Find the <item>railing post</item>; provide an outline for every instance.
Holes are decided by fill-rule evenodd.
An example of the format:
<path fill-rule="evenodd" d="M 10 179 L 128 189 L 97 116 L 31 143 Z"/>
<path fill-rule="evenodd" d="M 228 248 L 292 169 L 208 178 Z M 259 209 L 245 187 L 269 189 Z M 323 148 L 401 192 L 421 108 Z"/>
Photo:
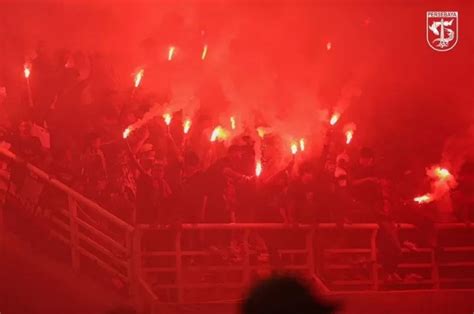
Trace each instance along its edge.
<path fill-rule="evenodd" d="M 371 239 L 371 244 L 370 242 L 371 247 L 371 251 L 372 269 L 373 290 L 378 290 L 379 288 L 378 267 L 377 256 L 377 250 L 376 241 L 378 230 L 378 228 L 372 230 Z"/>
<path fill-rule="evenodd" d="M 244 255 L 243 264 L 243 282 L 244 286 L 247 286 L 250 282 L 250 256 L 249 243 L 249 239 L 250 229 L 246 229 L 244 230 L 243 239 L 243 251 Z"/>
<path fill-rule="evenodd" d="M 144 307 L 144 301 L 141 297 L 140 284 L 140 278 L 142 278 L 141 263 L 141 238 L 142 234 L 140 229 L 138 227 L 131 231 L 127 231 L 127 237 L 126 241 L 127 253 L 129 257 L 128 266 L 129 288 L 129 293 L 135 301 L 136 308 L 141 311 Z"/>
<path fill-rule="evenodd" d="M 183 283 L 182 262 L 182 251 L 181 242 L 182 230 L 178 229 L 176 233 L 175 243 L 176 253 L 176 275 L 177 293 L 178 303 L 182 303 L 183 301 Z"/>
<path fill-rule="evenodd" d="M 307 261 L 307 266 L 310 272 L 310 274 L 313 278 L 315 276 L 315 272 L 314 251 L 314 245 L 313 247 L 314 241 L 314 235 L 315 231 L 314 227 L 309 230 L 308 231 L 306 238 Z"/>
<path fill-rule="evenodd" d="M 436 227 L 434 233 L 435 241 L 435 245 L 432 249 L 431 253 L 432 273 L 432 279 L 434 283 L 434 288 L 436 289 L 440 289 L 439 267 L 438 263 L 439 261 L 439 257 L 437 253 L 437 249 L 439 241 L 438 240 L 438 230 Z"/>
<path fill-rule="evenodd" d="M 68 195 L 68 200 L 70 228 L 71 248 L 71 254 L 72 266 L 75 271 L 79 271 L 80 265 L 79 239 L 79 233 L 77 221 L 77 202 L 72 196 Z"/>
<path fill-rule="evenodd" d="M 139 244 L 135 245 L 137 241 L 138 235 L 138 231 L 136 228 L 135 230 L 126 232 L 126 253 L 128 260 L 127 267 L 127 271 L 129 283 L 129 295 L 134 296 L 137 292 L 138 274 L 138 258 L 137 253 L 140 254 L 135 250 L 139 249 Z"/>

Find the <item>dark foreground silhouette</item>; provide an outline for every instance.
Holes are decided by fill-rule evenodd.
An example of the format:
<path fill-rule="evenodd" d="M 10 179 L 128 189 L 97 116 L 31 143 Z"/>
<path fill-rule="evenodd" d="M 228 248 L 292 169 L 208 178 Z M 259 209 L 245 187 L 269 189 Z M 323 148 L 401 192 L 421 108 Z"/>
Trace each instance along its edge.
<path fill-rule="evenodd" d="M 328 303 L 317 296 L 308 284 L 294 277 L 286 276 L 275 276 L 257 283 L 248 293 L 241 306 L 241 312 L 244 314 L 289 314 L 293 313 L 304 314 L 329 314 L 334 313 L 338 307 L 337 305 Z"/>

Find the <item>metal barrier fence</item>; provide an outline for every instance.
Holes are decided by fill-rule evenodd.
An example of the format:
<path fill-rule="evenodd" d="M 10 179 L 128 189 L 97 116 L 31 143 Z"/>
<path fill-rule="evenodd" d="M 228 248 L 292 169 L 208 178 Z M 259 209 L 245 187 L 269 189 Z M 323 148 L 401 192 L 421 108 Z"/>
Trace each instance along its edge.
<path fill-rule="evenodd" d="M 273 256 L 269 256 L 267 248 L 262 248 L 265 244 L 261 239 L 276 236 L 276 232 L 283 235 L 292 228 L 282 224 L 186 224 L 174 227 L 163 228 L 143 225 L 137 227 L 139 254 L 140 275 L 152 288 L 161 302 L 171 303 L 218 302 L 240 299 L 242 293 L 254 278 L 265 275 L 271 271 L 270 261 Z M 313 252 L 314 244 L 313 227 L 304 226 L 292 231 L 295 242 L 287 243 L 277 243 L 278 250 L 270 253 L 278 254 L 277 258 L 281 261 L 279 270 L 293 272 L 316 280 L 318 284 L 323 285 L 316 277 Z M 227 248 L 232 242 L 232 249 Z M 278 242 L 279 237 L 272 239 Z"/>
<path fill-rule="evenodd" d="M 29 171 L 31 182 L 40 184 L 31 189 L 24 206 L 30 206 L 32 196 L 40 193 L 43 185 L 51 187 L 64 202 L 48 214 L 48 233 L 66 244 L 70 251 L 72 267 L 78 272 L 86 260 L 91 261 L 128 287 L 136 299 L 143 312 L 154 313 L 164 304 L 188 304 L 222 302 L 236 302 L 254 279 L 266 276 L 272 271 L 291 272 L 310 278 L 322 292 L 394 289 L 409 289 L 474 288 L 474 224 L 452 223 L 433 226 L 432 245 L 414 249 L 401 248 L 401 259 L 396 270 L 407 275 L 415 271 L 419 276 L 413 280 L 388 282 L 384 278 L 379 259 L 377 237 L 379 230 L 378 224 L 346 224 L 342 226 L 331 223 L 298 226 L 272 223 L 262 224 L 251 223 L 217 224 L 187 224 L 163 227 L 146 225 L 132 226 L 33 165 L 26 163 L 4 148 L 0 148 L 0 154 L 12 161 L 23 165 Z M 402 238 L 410 239 L 417 230 L 412 224 L 397 224 L 396 228 Z M 21 198 L 21 190 L 12 195 Z"/>
<path fill-rule="evenodd" d="M 79 272 L 82 262 L 91 261 L 101 269 L 109 273 L 116 282 L 132 289 L 136 288 L 135 267 L 131 257 L 134 228 L 97 204 L 56 179 L 51 177 L 44 171 L 30 164 L 23 161 L 10 151 L 4 148 L 0 148 L 0 154 L 7 158 L 12 162 L 26 168 L 27 172 L 24 184 L 16 189 L 9 187 L 9 196 L 19 204 L 24 210 L 28 210 L 30 215 L 34 215 L 38 212 L 44 217 L 43 222 L 47 224 L 47 233 L 43 236 L 52 236 L 66 244 L 70 251 L 71 263 L 74 270 Z M 50 189 L 50 193 L 54 193 L 55 199 L 61 200 L 51 208 L 38 208 L 38 197 L 46 189 Z"/>
<path fill-rule="evenodd" d="M 188 224 L 166 228 L 143 225 L 139 226 L 137 245 L 140 247 L 137 258 L 141 277 L 158 303 L 169 303 L 188 304 L 235 301 L 241 298 L 243 292 L 253 279 L 265 276 L 272 271 L 291 272 L 310 278 L 319 289 L 325 292 L 426 289 L 455 288 L 474 288 L 474 225 L 459 223 L 439 224 L 433 226 L 437 240 L 437 247 L 400 248 L 401 257 L 396 270 L 406 278 L 402 280 L 387 281 L 381 268 L 377 245 L 377 234 L 380 228 L 378 224 L 349 224 L 342 227 L 333 223 L 293 226 L 282 224 Z M 259 260 L 258 237 L 272 242 L 270 252 L 278 257 Z M 234 242 L 240 242 L 241 258 L 233 259 L 229 251 L 211 248 L 220 244 Z M 402 238 L 411 238 L 416 230 L 415 226 L 408 224 L 396 224 L 396 228 Z M 344 234 L 345 241 L 334 241 L 334 233 Z"/>

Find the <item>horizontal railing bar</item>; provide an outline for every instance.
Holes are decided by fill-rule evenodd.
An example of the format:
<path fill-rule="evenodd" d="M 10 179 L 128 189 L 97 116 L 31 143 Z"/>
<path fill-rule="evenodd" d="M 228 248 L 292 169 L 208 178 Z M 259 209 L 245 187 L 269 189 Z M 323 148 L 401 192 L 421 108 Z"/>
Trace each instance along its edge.
<path fill-rule="evenodd" d="M 452 283 L 459 282 L 474 282 L 474 278 L 444 278 L 439 280 L 444 283 L 449 283 L 454 282 Z"/>
<path fill-rule="evenodd" d="M 116 275 L 125 281 L 128 281 L 128 278 L 119 271 L 115 269 L 99 258 L 95 255 L 90 252 L 86 249 L 82 247 L 77 248 L 81 254 L 97 263 L 97 265 L 102 267 L 105 270 L 109 272 L 113 275 Z"/>
<path fill-rule="evenodd" d="M 462 247 L 442 247 L 442 250 L 445 252 L 465 252 L 474 251 L 474 246 L 464 246 Z"/>
<path fill-rule="evenodd" d="M 111 267 L 94 255 L 82 247 L 78 248 L 81 254 L 91 259 L 104 269 L 109 272 L 120 277 L 125 281 L 127 281 L 127 277 L 119 272 L 119 271 Z M 51 235 L 52 235 L 68 245 L 70 245 L 70 240 L 65 237 L 57 232 L 55 231 L 51 231 Z"/>
<path fill-rule="evenodd" d="M 137 225 L 138 229 L 147 230 L 153 230 L 157 231 L 162 230 L 175 230 L 179 229 L 184 230 L 227 230 L 250 229 L 258 229 L 262 230 L 267 229 L 285 229 L 300 230 L 323 229 L 361 230 L 374 230 L 378 229 L 378 225 L 374 223 L 364 223 L 344 224 L 343 227 L 335 223 L 322 223 L 311 225 L 305 224 L 295 225 L 280 223 L 201 223 L 197 224 L 185 224 L 169 226 L 160 226 L 144 224 Z M 439 223 L 434 226 L 440 230 L 451 229 L 474 228 L 474 224 L 456 223 Z M 413 224 L 399 223 L 401 224 L 396 224 L 399 229 L 413 229 L 417 228 Z"/>
<path fill-rule="evenodd" d="M 140 254 L 144 257 L 167 257 L 174 256 L 177 254 L 173 251 L 147 251 Z M 182 256 L 206 256 L 218 254 L 213 252 L 207 251 L 182 251 Z M 309 252 L 305 249 L 301 249 L 299 250 L 279 250 L 278 249 L 279 253 L 287 255 L 288 254 L 306 254 Z M 256 254 L 259 253 L 255 250 L 251 250 L 250 249 L 249 254 Z"/>
<path fill-rule="evenodd" d="M 79 203 L 81 203 L 88 207 L 92 209 L 99 214 L 105 217 L 110 221 L 128 231 L 132 231 L 133 227 L 97 204 L 93 201 L 85 197 L 79 193 L 58 180 L 49 176 L 46 172 L 35 166 L 27 162 L 26 163 L 12 152 L 4 147 L 0 147 L 0 153 L 14 161 L 18 163 L 24 164 L 24 166 L 38 177 L 43 180 L 60 190 L 64 192 L 73 198 Z"/>
<path fill-rule="evenodd" d="M 127 262 L 123 260 L 120 260 L 114 253 L 107 249 L 103 246 L 90 238 L 83 234 L 79 234 L 79 240 L 83 240 L 93 247 L 95 249 L 96 249 L 113 260 L 115 263 L 121 266 L 125 267 L 127 266 Z"/>
<path fill-rule="evenodd" d="M 62 235 L 59 232 L 52 230 L 51 229 L 50 234 L 53 236 L 57 238 L 61 241 L 67 244 L 68 245 L 70 245 L 70 239 L 69 239 L 66 237 Z"/>
<path fill-rule="evenodd" d="M 331 281 L 330 284 L 335 285 L 372 285 L 374 281 L 370 280 L 337 280 L 335 281 Z M 387 283 L 388 282 L 380 281 L 379 279 L 379 284 L 385 284 L 402 285 L 406 285 L 427 284 L 432 284 L 435 282 L 432 280 L 426 280 L 400 281 L 395 281 Z"/>
<path fill-rule="evenodd" d="M 243 266 L 185 266 L 185 271 L 204 271 L 202 270 L 209 271 L 244 271 Z M 144 267 L 142 271 L 148 273 L 159 272 L 174 272 L 178 269 L 175 267 Z M 290 265 L 282 266 L 283 269 L 298 270 L 307 270 L 309 266 L 301 264 L 303 265 Z M 258 265 L 253 265 L 248 267 L 248 268 L 252 270 L 256 270 L 262 267 Z"/>
<path fill-rule="evenodd" d="M 70 232 L 70 227 L 68 223 L 66 223 L 55 217 L 51 217 L 50 220 L 52 222 L 56 225 L 60 227 L 62 229 L 66 231 Z"/>
<path fill-rule="evenodd" d="M 439 266 L 442 267 L 474 267 L 474 262 L 448 262 L 444 263 L 439 263 Z"/>
<path fill-rule="evenodd" d="M 142 268 L 142 271 L 146 273 L 161 272 L 175 272 L 177 271 L 176 267 L 146 267 Z"/>
<path fill-rule="evenodd" d="M 101 231 L 79 218 L 75 218 L 76 222 L 81 226 L 85 228 L 92 233 L 93 233 L 104 240 L 108 242 L 114 246 L 118 249 L 122 250 L 123 252 L 127 252 L 127 249 L 121 244 L 116 241 L 112 238 Z"/>
<path fill-rule="evenodd" d="M 185 283 L 180 286 L 186 289 L 193 288 L 201 288 L 205 289 L 214 288 L 241 288 L 245 286 L 244 284 L 240 283 Z M 169 288 L 174 289 L 178 288 L 178 284 L 155 284 L 157 285 L 153 285 L 159 289 Z"/>
<path fill-rule="evenodd" d="M 354 248 L 352 249 L 326 249 L 325 248 L 324 253 L 329 254 L 344 254 L 362 253 L 371 253 L 371 250 L 369 249 L 358 248 Z"/>

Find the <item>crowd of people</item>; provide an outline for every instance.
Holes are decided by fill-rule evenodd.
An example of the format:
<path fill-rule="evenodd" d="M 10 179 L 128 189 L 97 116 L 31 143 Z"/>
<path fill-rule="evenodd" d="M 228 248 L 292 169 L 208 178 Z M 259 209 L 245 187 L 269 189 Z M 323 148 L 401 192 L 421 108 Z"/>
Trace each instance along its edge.
<path fill-rule="evenodd" d="M 278 222 L 292 224 L 311 224 L 319 222 L 335 222 L 339 224 L 361 222 L 375 222 L 385 226 L 408 217 L 403 214 L 409 210 L 409 222 L 416 220 L 415 211 L 420 219 L 434 221 L 436 202 L 419 205 L 412 202 L 413 191 L 406 193 L 395 187 L 402 185 L 410 188 L 409 182 L 392 182 L 382 175 L 375 149 L 364 146 L 355 154 L 337 146 L 329 128 L 322 152 L 317 156 L 291 156 L 283 163 L 274 161 L 279 139 L 270 133 L 261 139 L 247 130 L 233 136 L 231 141 L 212 143 L 212 147 L 203 149 L 203 142 L 198 139 L 209 117 L 204 113 L 197 113 L 193 123 L 193 135 L 189 136 L 182 131 L 183 111 L 175 111 L 170 125 L 166 125 L 160 115 L 126 138 L 122 137 L 123 130 L 141 117 L 156 101 L 166 103 L 166 96 L 158 96 L 152 100 L 140 97 L 121 99 L 118 91 L 109 89 L 101 72 L 100 56 L 88 56 L 78 53 L 60 52 L 54 61 L 39 48 L 35 59 L 31 61 L 31 75 L 28 82 L 33 101 L 28 103 L 28 88 L 21 89 L 17 104 L 10 99 L 10 88 L 6 85 L 0 97 L 2 106 L 16 106 L 23 113 L 14 118 L 3 114 L 0 138 L 14 153 L 85 195 L 130 224 L 167 225 L 185 223 Z M 458 188 L 452 192 L 458 203 L 454 208 L 461 210 L 455 219 L 466 220 L 472 219 L 474 163 L 467 161 L 457 176 Z M 11 180 L 20 188 L 26 179 L 25 171 L 16 166 L 11 172 Z M 86 76 L 74 66 L 86 60 L 94 66 Z M 258 177 L 255 172 L 257 154 L 261 156 L 264 172 Z M 54 203 L 55 199 L 50 194 L 39 198 L 41 202 Z M 396 242 L 390 227 L 386 227 L 388 242 Z M 86 94 L 94 100 L 85 101 Z M 399 247 L 399 243 L 392 243 L 392 247 Z"/>

